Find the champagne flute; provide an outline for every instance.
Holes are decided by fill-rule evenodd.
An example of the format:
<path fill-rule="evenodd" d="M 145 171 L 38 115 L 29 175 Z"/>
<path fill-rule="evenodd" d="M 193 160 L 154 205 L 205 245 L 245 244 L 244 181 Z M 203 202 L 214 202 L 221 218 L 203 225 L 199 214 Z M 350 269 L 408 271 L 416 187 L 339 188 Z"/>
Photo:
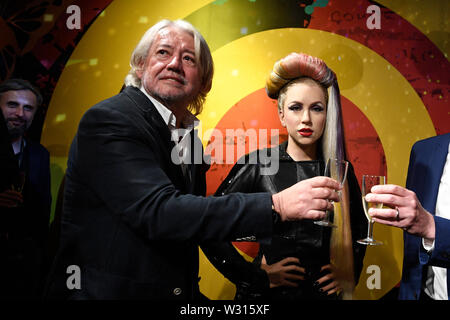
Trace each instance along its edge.
<path fill-rule="evenodd" d="M 370 203 L 365 200 L 365 195 L 371 192 L 371 188 L 376 185 L 380 185 L 385 184 L 385 176 L 381 176 L 363 175 L 362 180 L 362 201 L 365 215 L 368 221 L 368 226 L 367 237 L 363 239 L 357 240 L 358 243 L 365 245 L 381 245 L 382 242 L 373 239 L 373 221 L 371 217 L 368 212 L 369 208 L 382 208 L 383 204 L 379 203 Z"/>
<path fill-rule="evenodd" d="M 14 177 L 14 180 L 11 186 L 11 189 L 20 193 L 24 192 L 23 191 L 24 186 L 25 182 L 25 173 L 24 171 L 20 171 L 18 175 Z"/>
<path fill-rule="evenodd" d="M 23 191 L 25 183 L 25 173 L 24 171 L 20 171 L 18 175 L 13 178 L 13 181 L 11 185 L 11 190 L 15 191 L 22 194 L 23 196 Z M 19 204 L 14 205 L 14 207 L 20 207 L 24 204 L 23 203 L 19 203 Z"/>
<path fill-rule="evenodd" d="M 346 179 L 348 168 L 348 161 L 336 159 L 328 159 L 325 168 L 324 175 L 332 178 L 339 182 L 341 188 L 344 184 Z M 316 221 L 314 221 L 315 224 L 328 227 L 337 227 L 329 217 L 333 214 L 327 210 L 324 219 Z M 339 200 L 341 196 L 341 191 L 338 190 Z"/>

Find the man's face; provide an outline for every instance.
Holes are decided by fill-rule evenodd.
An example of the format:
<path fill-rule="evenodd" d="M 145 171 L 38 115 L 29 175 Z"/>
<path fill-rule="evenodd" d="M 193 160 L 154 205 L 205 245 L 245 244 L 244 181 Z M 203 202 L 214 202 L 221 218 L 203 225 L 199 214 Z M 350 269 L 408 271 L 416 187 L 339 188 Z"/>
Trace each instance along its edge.
<path fill-rule="evenodd" d="M 176 27 L 172 26 L 160 30 L 151 46 L 147 57 L 142 69 L 137 72 L 138 77 L 140 78 L 145 89 L 148 93 L 168 107 L 181 107 L 185 108 L 199 94 L 201 87 L 201 80 L 200 63 L 195 55 L 194 39 L 192 35 Z"/>
<path fill-rule="evenodd" d="M 4 116 L 9 133 L 13 139 L 22 136 L 30 126 L 32 122 L 37 109 L 37 102 L 35 94 L 29 90 L 12 90 L 4 92 L 0 95 L 0 107 Z"/>

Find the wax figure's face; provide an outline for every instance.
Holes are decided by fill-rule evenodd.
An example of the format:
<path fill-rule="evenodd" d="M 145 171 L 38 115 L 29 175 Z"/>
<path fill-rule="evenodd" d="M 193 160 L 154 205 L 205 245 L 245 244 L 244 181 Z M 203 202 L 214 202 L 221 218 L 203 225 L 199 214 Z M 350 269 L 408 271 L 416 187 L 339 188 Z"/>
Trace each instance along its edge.
<path fill-rule="evenodd" d="M 140 78 L 146 91 L 155 98 L 170 108 L 172 104 L 186 106 L 199 94 L 201 86 L 201 79 L 200 64 L 195 55 L 194 37 L 182 29 L 172 26 L 160 30 L 150 48 L 148 56 L 141 71 L 136 72 L 139 78 Z"/>
<path fill-rule="evenodd" d="M 29 90 L 12 90 L 4 92 L 0 95 L 0 107 L 4 116 L 9 133 L 12 138 L 17 138 L 23 135 L 27 129 L 28 129 L 32 122 L 37 109 L 37 100 L 35 94 Z"/>
<path fill-rule="evenodd" d="M 316 144 L 324 132 L 326 121 L 326 104 L 325 95 L 322 87 L 311 80 L 306 80 L 306 82 L 302 82 L 291 85 L 287 90 L 283 106 L 279 113 L 280 120 L 282 124 L 288 130 L 288 144 L 292 143 L 301 148 L 308 147 Z"/>

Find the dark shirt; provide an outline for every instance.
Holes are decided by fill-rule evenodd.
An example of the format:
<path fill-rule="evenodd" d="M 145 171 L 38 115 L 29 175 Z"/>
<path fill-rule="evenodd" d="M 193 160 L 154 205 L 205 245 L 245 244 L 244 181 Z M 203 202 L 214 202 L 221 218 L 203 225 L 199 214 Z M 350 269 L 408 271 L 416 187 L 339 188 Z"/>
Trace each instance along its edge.
<path fill-rule="evenodd" d="M 27 141 L 22 153 L 16 155 L 17 160 L 21 159 L 18 173 L 13 180 L 18 188 L 23 185 L 22 191 L 24 202 L 17 207 L 9 208 L 0 207 L 0 254 L 2 258 L 0 274 L 0 298 L 37 298 L 41 293 L 44 284 L 46 251 L 51 200 L 50 187 L 49 154 L 47 150 L 39 144 Z"/>

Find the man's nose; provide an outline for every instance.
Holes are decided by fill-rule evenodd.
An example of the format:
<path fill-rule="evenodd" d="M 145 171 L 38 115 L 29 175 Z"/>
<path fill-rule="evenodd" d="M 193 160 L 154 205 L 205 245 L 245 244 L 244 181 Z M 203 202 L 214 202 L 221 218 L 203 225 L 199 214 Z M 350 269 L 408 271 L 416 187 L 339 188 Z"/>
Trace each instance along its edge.
<path fill-rule="evenodd" d="M 15 115 L 18 117 L 22 118 L 24 114 L 23 110 L 23 106 L 18 106 L 15 110 Z"/>
<path fill-rule="evenodd" d="M 170 60 L 167 66 L 168 69 L 178 72 L 181 70 L 181 57 L 178 55 L 173 55 Z"/>

